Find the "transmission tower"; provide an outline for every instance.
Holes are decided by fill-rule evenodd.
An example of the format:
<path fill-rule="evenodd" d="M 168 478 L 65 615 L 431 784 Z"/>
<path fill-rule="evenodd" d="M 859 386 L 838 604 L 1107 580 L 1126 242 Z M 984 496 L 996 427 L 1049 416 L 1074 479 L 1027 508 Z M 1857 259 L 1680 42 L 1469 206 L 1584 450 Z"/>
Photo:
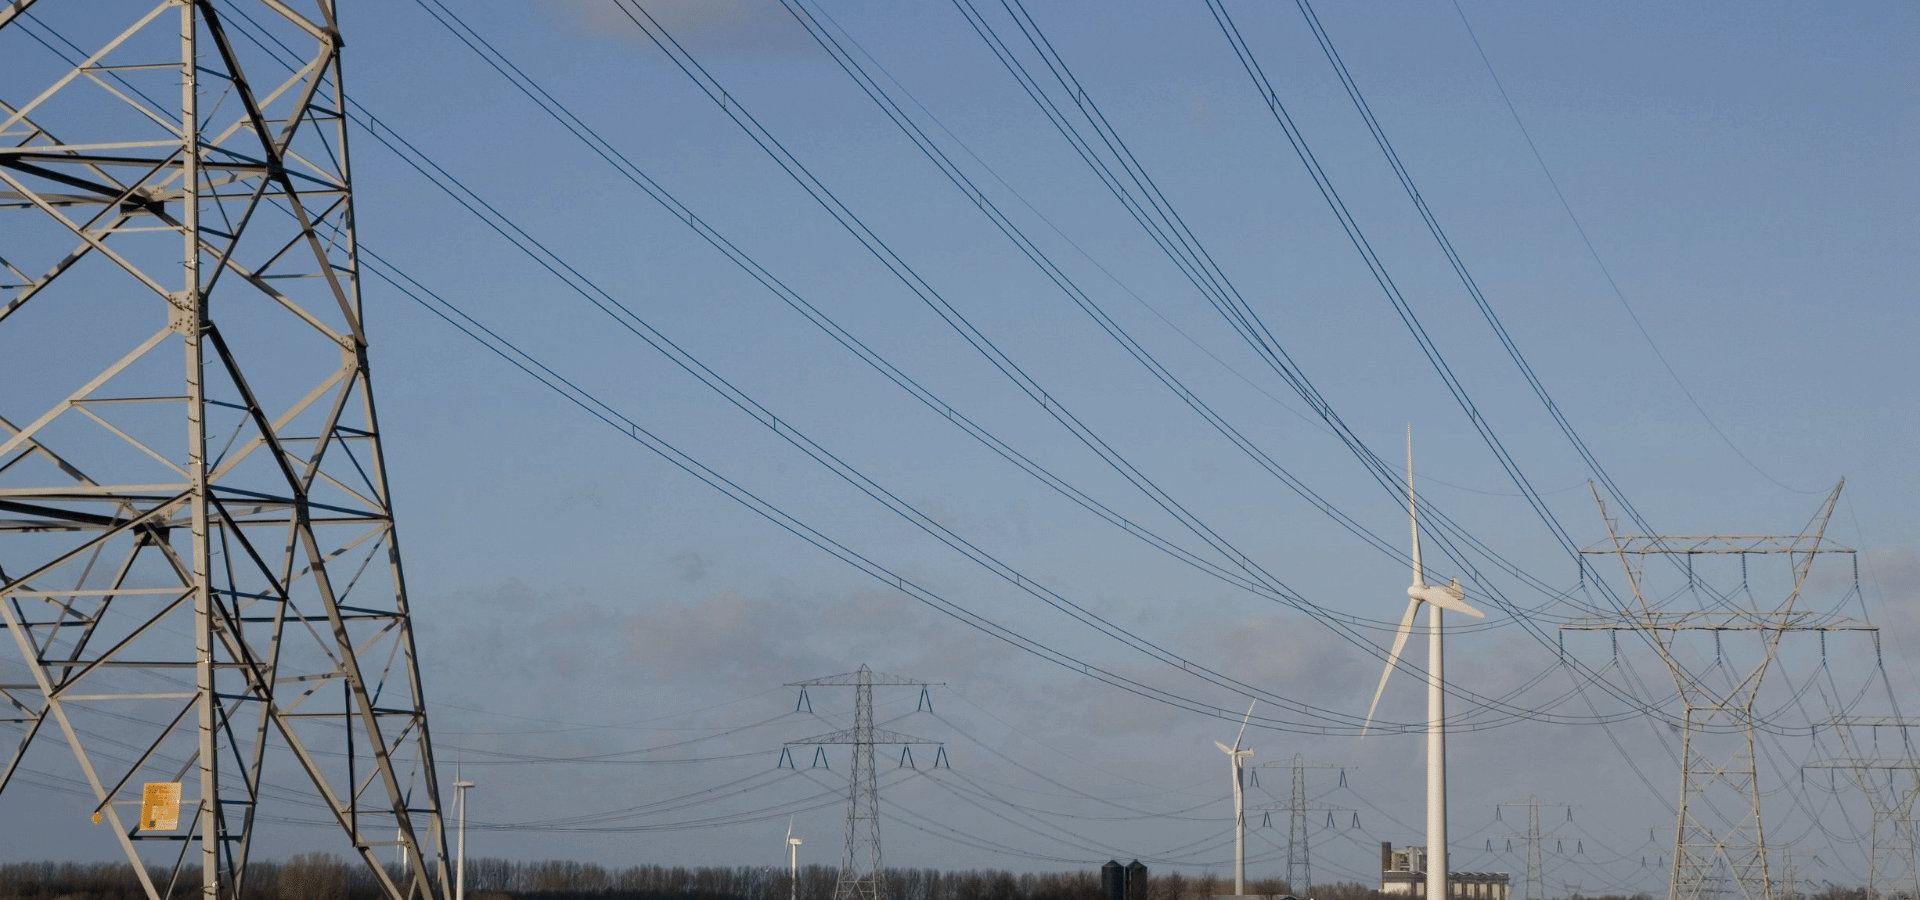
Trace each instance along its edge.
<path fill-rule="evenodd" d="M 1636 536 L 1621 533 L 1594 491 L 1611 542 L 1581 552 L 1617 556 L 1633 589 L 1634 605 L 1615 616 L 1572 622 L 1564 630 L 1641 631 L 1668 668 L 1683 706 L 1681 786 L 1670 886 L 1670 900 L 1708 900 L 1731 887 L 1745 900 L 1774 900 L 1769 876 L 1754 747 L 1754 702 L 1782 638 L 1789 632 L 1877 630 L 1843 617 L 1796 608 L 1811 564 L 1819 554 L 1855 552 L 1823 542 L 1824 530 L 1845 481 L 1840 482 L 1799 535 L 1692 535 Z M 1644 570 L 1648 558 L 1659 558 L 1685 574 L 1683 593 L 1693 597 L 1704 590 L 1694 570 L 1695 558 L 1736 557 L 1740 568 L 1742 587 L 1715 597 L 1712 609 L 1672 610 L 1662 607 L 1672 595 L 1653 595 Z M 1737 609 L 1738 594 L 1757 602 L 1747 584 L 1749 560 L 1770 555 L 1786 555 L 1791 573 L 1790 588 L 1770 609 Z M 1758 662 L 1740 670 L 1722 653 L 1722 634 L 1747 631 L 1759 636 Z M 1689 633 L 1711 634 L 1711 660 L 1688 653 L 1681 636 Z"/>
<path fill-rule="evenodd" d="M 1571 819 L 1571 808 L 1565 804 L 1551 801 L 1542 802 L 1537 797 L 1531 796 L 1523 800 L 1516 800 L 1500 803 L 1497 807 L 1526 807 L 1528 812 L 1528 823 L 1525 836 L 1527 851 L 1524 900 L 1545 900 L 1546 895 L 1541 843 L 1544 837 L 1555 837 L 1551 833 L 1543 834 L 1540 829 L 1539 810 L 1542 805 L 1552 808 L 1566 808 Z"/>
<path fill-rule="evenodd" d="M 1781 865 L 1782 873 L 1777 882 L 1775 900 L 1802 900 L 1804 893 L 1801 889 L 1796 858 L 1818 858 L 1809 851 L 1789 849 L 1778 851 L 1783 860 Z"/>
<path fill-rule="evenodd" d="M 1869 802 L 1871 813 L 1867 891 L 1874 897 L 1898 892 L 1920 897 L 1920 866 L 1916 866 L 1915 849 L 1911 826 L 1916 799 L 1920 799 L 1920 759 L 1916 759 L 1907 728 L 1920 726 L 1920 719 L 1899 717 L 1835 716 L 1828 721 L 1842 744 L 1842 759 L 1811 762 L 1805 768 L 1845 770 Z M 1902 757 L 1884 758 L 1855 748 L 1854 731 L 1878 728 L 1898 729 Z M 1898 784 L 1895 773 L 1905 773 L 1905 785 Z"/>
<path fill-rule="evenodd" d="M 440 807 L 369 376 L 357 268 L 337 24 L 332 0 L 120 0 L 83 3 L 19 0 L 0 6 L 0 349 L 10 374 L 0 381 L 0 614 L 10 658 L 0 662 L 0 739 L 11 743 L 0 780 L 3 793 L 36 741 L 35 766 L 70 755 L 86 798 L 68 809 L 36 809 L 46 821 L 93 819 L 100 841 L 117 840 L 152 900 L 197 880 L 201 900 L 238 899 L 258 827 L 271 817 L 320 815 L 336 826 L 388 898 L 448 896 Z M 407 873 L 395 878 L 375 856 L 396 847 Z"/>
<path fill-rule="evenodd" d="M 879 804 L 875 750 L 877 744 L 927 744 L 936 742 L 873 727 L 873 686 L 919 686 L 922 690 L 922 709 L 927 706 L 926 688 L 931 683 L 873 672 L 863 663 L 856 672 L 787 684 L 803 688 L 825 686 L 850 686 L 855 688 L 855 722 L 852 728 L 787 743 L 788 746 L 841 744 L 852 745 L 852 764 L 849 777 L 846 842 L 834 896 L 836 900 L 886 900 L 887 894 L 881 850 Z"/>
<path fill-rule="evenodd" d="M 1305 770 L 1317 768 L 1347 768 L 1336 764 L 1309 762 L 1297 753 L 1291 758 L 1249 765 L 1248 769 L 1273 768 L 1290 768 L 1292 777 L 1290 801 L 1286 805 L 1275 804 L 1253 807 L 1258 810 L 1288 811 L 1290 815 L 1290 830 L 1287 848 L 1287 882 L 1293 892 L 1304 895 L 1311 884 L 1311 855 L 1306 816 L 1308 812 L 1332 811 L 1348 811 L 1343 807 L 1336 807 L 1307 801 Z M 1255 784 L 1259 783 L 1255 772 Z"/>

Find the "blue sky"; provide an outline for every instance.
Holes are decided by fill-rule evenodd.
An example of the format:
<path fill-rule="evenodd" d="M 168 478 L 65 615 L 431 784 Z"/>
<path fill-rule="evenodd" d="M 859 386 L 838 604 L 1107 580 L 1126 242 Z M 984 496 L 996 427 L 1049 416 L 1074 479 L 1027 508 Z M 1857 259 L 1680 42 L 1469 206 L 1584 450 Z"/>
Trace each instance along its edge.
<path fill-rule="evenodd" d="M 812 547 L 569 404 L 376 278 L 365 277 L 375 379 L 440 758 L 474 780 L 472 854 L 686 864 L 778 864 L 789 807 L 812 861 L 834 861 L 845 810 L 825 794 L 846 770 L 772 772 L 782 743 L 838 728 L 850 698 L 815 690 L 808 718 L 782 684 L 870 666 L 930 681 L 936 710 L 888 726 L 944 742 L 955 774 L 899 772 L 886 858 L 900 867 L 1052 869 L 1138 857 L 1159 868 L 1228 873 L 1227 786 L 1217 749 L 1247 701 L 1098 634 L 884 508 L 787 441 L 798 433 L 1002 566 L 1179 657 L 1350 720 L 1364 714 L 1405 593 L 1403 504 L 1179 272 L 1042 114 L 954 3 L 804 2 L 998 211 L 1166 372 L 1388 553 L 1315 508 L 1218 433 L 1126 352 L 955 188 L 774 0 L 643 3 L 728 97 L 716 104 L 612 3 L 462 4 L 463 21 L 701 220 L 948 408 L 1132 524 L 1230 571 L 1235 565 L 1061 424 L 1061 413 L 1299 600 L 1277 603 L 1178 561 L 1023 472 L 840 346 L 565 131 L 416 2 L 346 8 L 348 89 L 386 128 L 353 135 L 361 243 L 690 457 L 886 569 L 1011 632 L 1229 715 L 1212 717 L 1108 686 L 988 636 Z M 1859 551 L 1860 573 L 1816 567 L 1806 603 L 1880 624 L 1885 678 L 1865 637 L 1789 637 L 1775 676 L 1879 716 L 1914 688 L 1920 484 L 1915 481 L 1916 84 L 1920 13 L 1905 4 L 1547 4 L 1467 2 L 1317 7 L 1321 23 L 1429 209 L 1544 390 L 1633 508 L 1662 533 L 1793 533 L 1846 477 L 1828 537 Z M 1459 577 L 1490 618 L 1454 633 L 1452 711 L 1476 727 L 1453 743 L 1455 868 L 1523 872 L 1494 804 L 1533 795 L 1573 806 L 1550 884 L 1658 890 L 1678 785 L 1671 732 L 1561 664 L 1557 626 L 1597 597 L 1451 394 L 1324 201 L 1205 3 L 1058 3 L 1025 7 L 1106 123 L 1350 434 L 1394 470 L 1411 426 L 1421 498 L 1496 555 L 1431 541 L 1430 575 Z M 1225 6 L 1349 215 L 1488 429 L 1577 547 L 1606 540 L 1581 459 L 1446 262 L 1295 7 L 1231 2 Z M 1403 671 L 1383 699 L 1384 732 L 1363 739 L 1262 703 L 1248 737 L 1261 762 L 1301 754 L 1351 771 L 1314 770 L 1311 792 L 1340 826 L 1314 836 L 1316 881 L 1366 878 L 1378 840 L 1418 844 L 1421 692 Z M 1769 828 L 1804 851 L 1803 877 L 1857 882 L 1862 863 L 1826 834 L 1864 827 L 1864 808 L 1796 769 L 1836 749 L 1805 729 L 1827 713 L 1806 693 L 1769 702 Z M 381 139 L 406 141 L 783 424 L 770 430 L 594 308 L 401 161 Z M 745 110 L 999 355 L 999 367 L 872 256 L 727 116 Z M 1661 702 L 1672 689 L 1659 662 L 1629 643 L 1619 689 Z M 973 0 L 980 17 L 1042 79 L 1046 71 L 1005 7 Z M 1265 829 L 1254 876 L 1284 868 L 1284 829 Z M 1566 650 L 1599 670 L 1612 656 L 1604 636 L 1575 635 Z M 604 833 L 537 824 L 625 809 Z M 36 859 L 75 845 L 64 836 L 8 855 Z M 885 719 L 914 712 L 910 693 L 883 694 Z M 1266 772 L 1261 802 L 1285 802 L 1287 779 Z M 1753 574 L 1756 595 L 1777 596 L 1778 571 Z M 1624 592 L 1617 562 L 1600 558 L 1597 575 Z M 723 786 L 691 807 L 663 802 Z"/>

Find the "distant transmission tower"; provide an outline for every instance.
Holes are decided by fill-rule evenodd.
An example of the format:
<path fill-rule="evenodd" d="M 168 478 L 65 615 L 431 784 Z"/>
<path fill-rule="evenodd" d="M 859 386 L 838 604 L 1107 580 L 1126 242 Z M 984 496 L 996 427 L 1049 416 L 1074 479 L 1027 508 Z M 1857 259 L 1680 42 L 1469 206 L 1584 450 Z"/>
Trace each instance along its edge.
<path fill-rule="evenodd" d="M 1542 805 L 1552 808 L 1568 808 L 1568 815 L 1571 816 L 1571 810 L 1566 804 L 1549 801 L 1542 802 L 1536 797 L 1531 796 L 1523 800 L 1517 800 L 1500 803 L 1498 807 L 1525 807 L 1528 812 L 1528 824 L 1524 837 L 1527 849 L 1524 900 L 1546 900 L 1543 860 L 1541 846 L 1543 837 L 1555 837 L 1550 833 L 1542 835 L 1539 820 L 1539 810 Z"/>
<path fill-rule="evenodd" d="M 1871 812 L 1867 889 L 1871 897 L 1898 894 L 1920 897 L 1920 868 L 1917 864 L 1911 823 L 1916 800 L 1920 800 L 1920 759 L 1916 759 L 1907 729 L 1920 725 L 1920 718 L 1896 717 L 1835 716 L 1827 722 L 1841 741 L 1843 758 L 1806 764 L 1806 768 L 1845 769 L 1868 801 Z M 1856 749 L 1855 730 L 1897 729 L 1902 757 L 1881 757 L 1871 750 Z M 1897 779 L 1895 773 L 1904 773 L 1905 779 Z"/>
<path fill-rule="evenodd" d="M 792 742 L 787 746 L 806 745 L 847 744 L 853 747 L 849 781 L 846 844 L 834 896 L 836 900 L 888 900 L 881 850 L 877 777 L 874 748 L 878 744 L 926 744 L 935 742 L 873 727 L 873 686 L 921 686 L 924 705 L 927 682 L 873 672 L 863 663 L 856 672 L 787 684 L 796 687 L 851 686 L 855 688 L 855 727 Z"/>
<path fill-rule="evenodd" d="M 1290 828 L 1287 858 L 1287 876 L 1289 885 L 1298 891 L 1305 892 L 1311 884 L 1311 860 L 1308 832 L 1306 826 L 1306 798 L 1304 773 L 1305 763 L 1297 753 L 1292 762 L 1292 786 L 1290 798 Z"/>
<path fill-rule="evenodd" d="M 1250 765 L 1248 769 L 1271 768 L 1291 768 L 1292 777 L 1290 799 L 1286 805 L 1272 804 L 1251 808 L 1262 810 L 1284 810 L 1290 813 L 1289 838 L 1287 848 L 1287 882 L 1294 893 L 1304 895 L 1311 884 L 1311 855 L 1307 816 L 1309 812 L 1349 811 L 1345 808 L 1309 802 L 1306 791 L 1305 770 L 1316 768 L 1346 768 L 1336 764 L 1309 762 L 1297 753 L 1292 758 Z"/>
<path fill-rule="evenodd" d="M 12 742 L 0 780 L 4 792 L 35 740 L 65 745 L 86 800 L 36 816 L 95 821 L 100 841 L 118 841 L 150 899 L 198 881 L 200 900 L 239 898 L 257 825 L 289 815 L 330 821 L 387 898 L 444 897 L 449 893 L 437 789 L 369 376 L 357 265 L 337 27 L 332 0 L 142 0 L 71 2 L 21 0 L 0 6 L 0 353 L 0 611 L 11 661 L 0 661 L 0 739 Z M 395 878 L 375 856 L 396 847 L 407 873 Z"/>
<path fill-rule="evenodd" d="M 1802 900 L 1804 894 L 1800 885 L 1796 857 L 1804 858 L 1814 856 L 1810 851 L 1789 849 L 1778 851 L 1783 860 L 1781 867 L 1782 873 L 1776 884 L 1775 900 Z"/>
<path fill-rule="evenodd" d="M 1788 632 L 1877 630 L 1843 617 L 1796 608 L 1811 565 L 1818 554 L 1855 552 L 1823 542 L 1824 530 L 1845 481 L 1840 482 L 1799 535 L 1694 535 L 1638 536 L 1621 534 L 1595 491 L 1610 544 L 1581 552 L 1617 555 L 1633 588 L 1635 606 L 1614 617 L 1570 623 L 1563 630 L 1642 631 L 1669 669 L 1683 705 L 1681 787 L 1669 900 L 1710 900 L 1731 888 L 1746 900 L 1773 900 L 1773 882 L 1769 876 L 1754 744 L 1753 704 L 1782 637 Z M 1738 557 L 1742 586 L 1715 598 L 1717 609 L 1669 610 L 1656 606 L 1643 576 L 1650 556 L 1670 562 L 1686 577 L 1685 593 L 1696 594 L 1703 590 L 1693 570 L 1696 555 Z M 1746 582 L 1750 557 L 1785 554 L 1791 569 L 1791 587 L 1771 609 L 1738 609 L 1736 593 L 1755 600 Z M 1757 633 L 1761 658 L 1751 668 L 1738 669 L 1722 654 L 1721 635 L 1728 631 Z M 1679 639 L 1684 632 L 1711 632 L 1713 656 L 1696 660 Z"/>

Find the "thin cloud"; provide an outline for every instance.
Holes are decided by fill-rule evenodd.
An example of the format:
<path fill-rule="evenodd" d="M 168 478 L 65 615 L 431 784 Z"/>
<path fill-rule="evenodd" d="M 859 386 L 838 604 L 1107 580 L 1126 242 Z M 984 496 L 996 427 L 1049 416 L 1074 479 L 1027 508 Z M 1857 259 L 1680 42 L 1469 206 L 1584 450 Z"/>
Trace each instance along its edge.
<path fill-rule="evenodd" d="M 812 58 L 820 53 L 817 46 L 792 17 L 774 0 L 645 0 L 636 4 L 698 58 L 758 61 L 788 61 Z M 547 4 L 580 30 L 593 35 L 651 44 L 620 4 L 610 0 L 547 0 Z"/>

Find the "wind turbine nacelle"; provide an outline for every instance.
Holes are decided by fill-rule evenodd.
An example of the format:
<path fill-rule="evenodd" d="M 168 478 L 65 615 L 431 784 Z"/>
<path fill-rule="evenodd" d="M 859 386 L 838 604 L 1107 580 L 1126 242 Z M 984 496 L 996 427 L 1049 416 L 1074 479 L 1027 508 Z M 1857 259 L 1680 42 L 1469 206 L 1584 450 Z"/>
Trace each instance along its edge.
<path fill-rule="evenodd" d="M 1462 613 L 1477 618 L 1485 618 L 1483 613 L 1463 600 L 1464 595 L 1456 580 L 1446 586 L 1428 585 L 1414 585 L 1409 587 L 1408 594 L 1412 599 L 1433 604 L 1436 608 Z"/>

